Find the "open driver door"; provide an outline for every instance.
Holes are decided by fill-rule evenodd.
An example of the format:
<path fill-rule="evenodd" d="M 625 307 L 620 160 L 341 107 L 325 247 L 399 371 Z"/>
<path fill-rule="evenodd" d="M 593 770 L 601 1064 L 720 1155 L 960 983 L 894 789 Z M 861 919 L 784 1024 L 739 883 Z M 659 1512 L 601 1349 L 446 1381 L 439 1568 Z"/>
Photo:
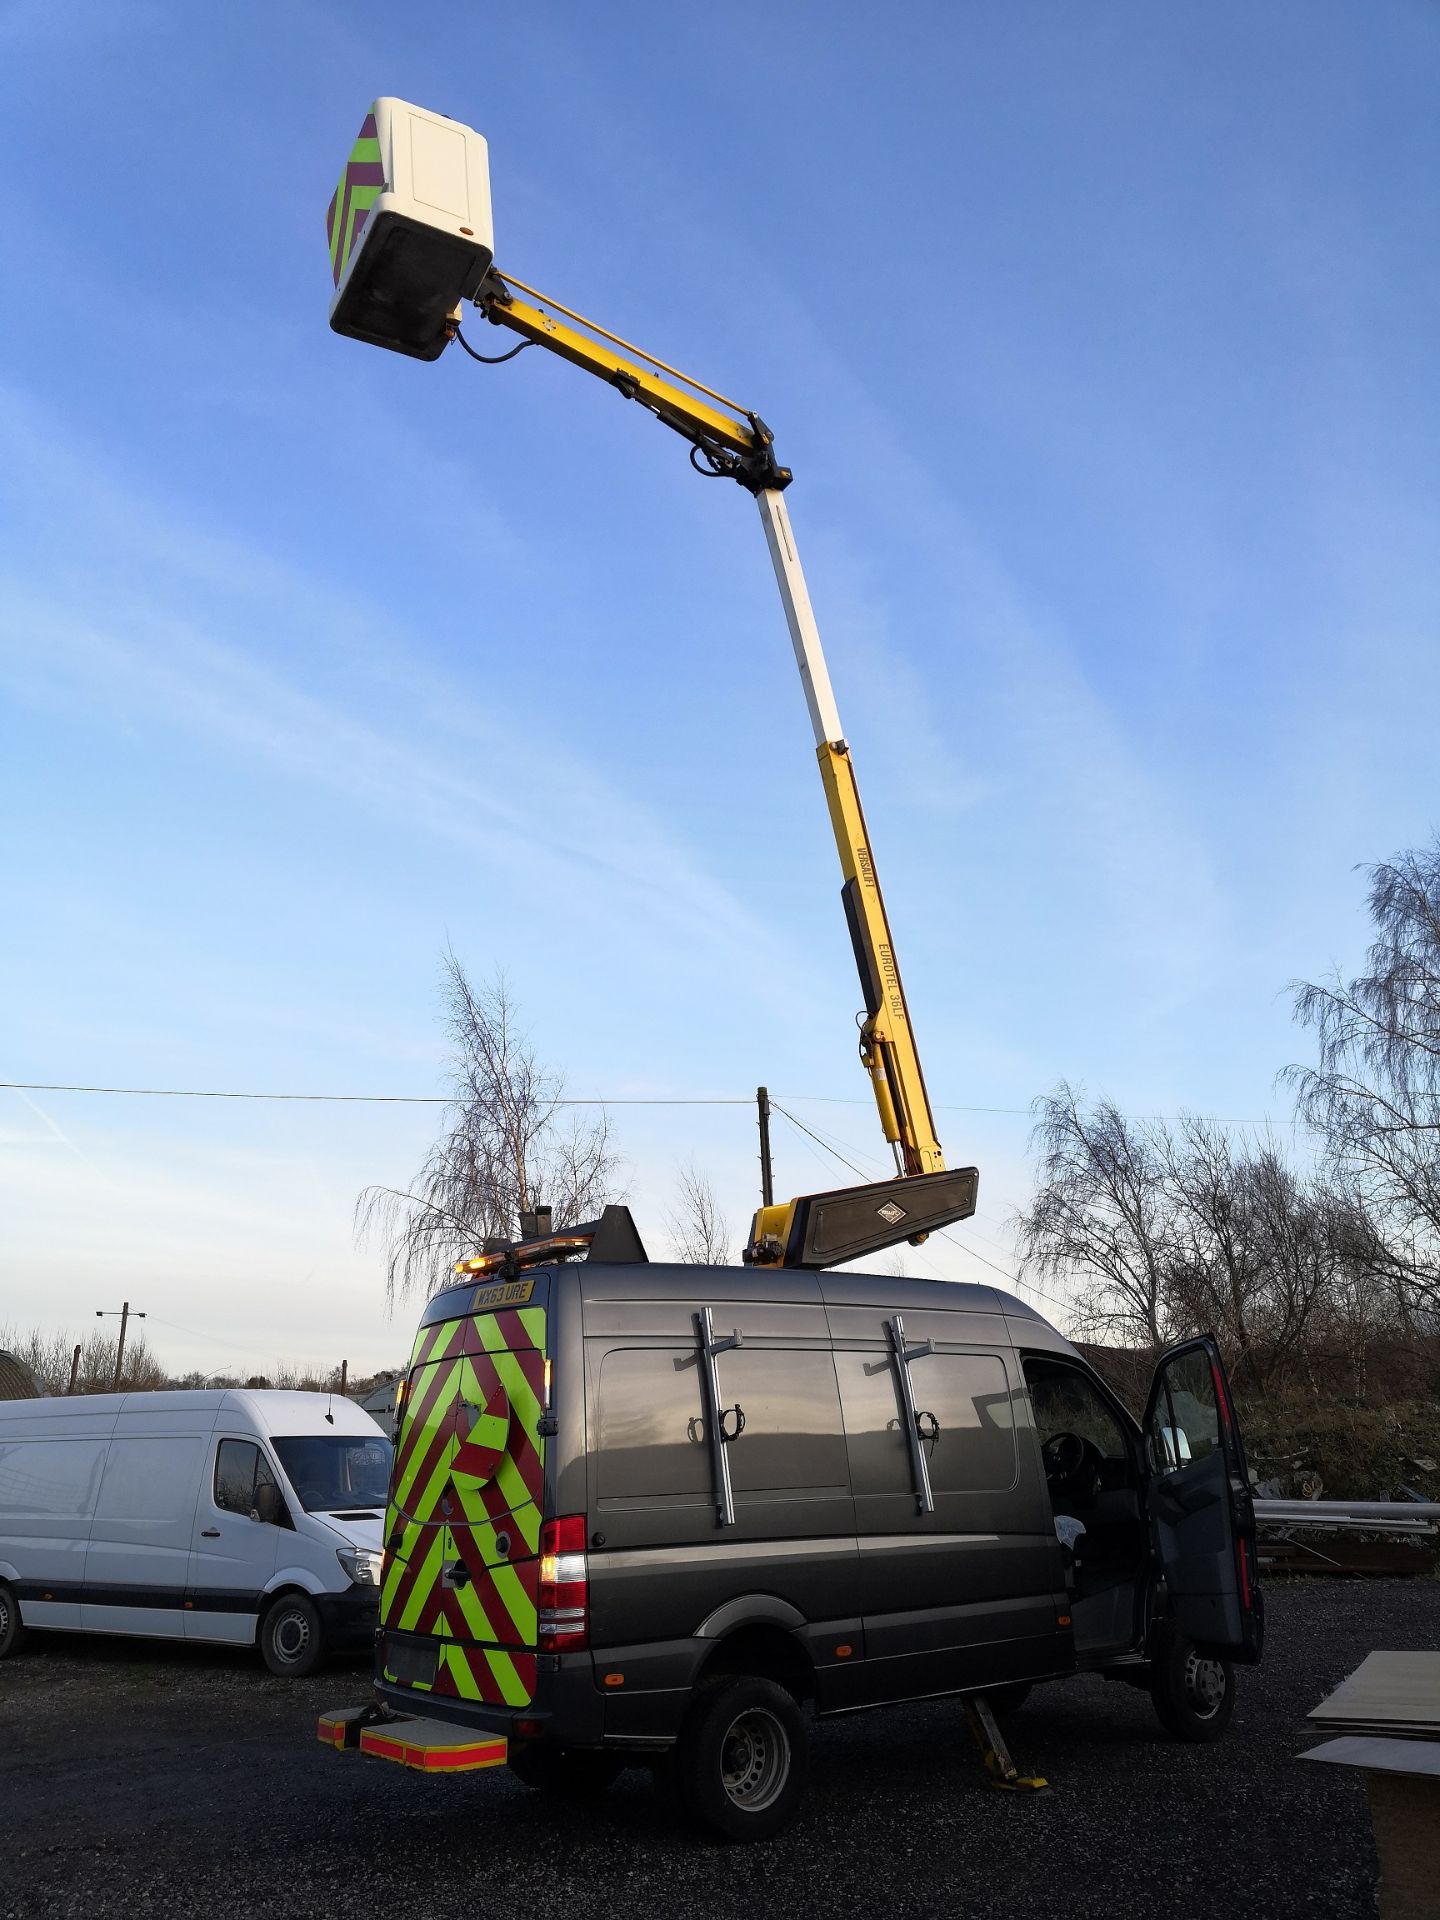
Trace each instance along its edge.
<path fill-rule="evenodd" d="M 1175 1617 L 1182 1631 L 1200 1648 L 1246 1664 L 1259 1661 L 1263 1639 L 1263 1601 L 1257 1585 L 1254 1512 L 1245 1457 L 1225 1371 L 1214 1338 L 1203 1335 L 1167 1351 L 1157 1367 L 1145 1415 L 1146 1496 L 1153 1537 Z"/>

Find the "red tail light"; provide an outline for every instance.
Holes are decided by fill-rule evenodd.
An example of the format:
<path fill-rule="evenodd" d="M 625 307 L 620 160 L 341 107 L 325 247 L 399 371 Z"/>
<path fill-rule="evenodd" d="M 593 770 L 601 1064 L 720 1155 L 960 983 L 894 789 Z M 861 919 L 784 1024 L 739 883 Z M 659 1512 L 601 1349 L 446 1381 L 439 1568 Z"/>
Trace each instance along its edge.
<path fill-rule="evenodd" d="M 541 1652 L 585 1647 L 588 1642 L 588 1568 L 586 1552 L 586 1516 L 572 1515 L 544 1521 L 541 1528 L 539 1577 L 537 1590 L 538 1642 Z"/>

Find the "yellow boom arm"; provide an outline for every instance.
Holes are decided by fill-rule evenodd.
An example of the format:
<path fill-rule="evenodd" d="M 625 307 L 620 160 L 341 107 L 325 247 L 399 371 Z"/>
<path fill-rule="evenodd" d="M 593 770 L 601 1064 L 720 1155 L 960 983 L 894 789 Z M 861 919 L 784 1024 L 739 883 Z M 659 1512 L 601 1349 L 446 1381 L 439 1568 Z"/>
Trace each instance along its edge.
<path fill-rule="evenodd" d="M 843 899 L 866 1005 L 859 1039 L 884 1134 L 894 1149 L 898 1171 L 907 1177 L 940 1173 L 944 1168 L 850 755 L 839 718 L 783 494 L 793 475 L 775 462 L 772 435 L 758 416 L 523 284 L 491 272 L 475 297 L 487 320 L 572 362 L 640 404 L 691 443 L 691 462 L 704 474 L 732 477 L 757 499 L 812 720 L 820 769 L 843 875 Z M 798 1201 L 762 1208 L 756 1216 L 747 1260 L 778 1265 L 792 1253 Z M 887 1202 L 877 1215 L 895 1227 L 889 1240 L 925 1237 L 915 1230 L 927 1212 Z M 968 1206 L 942 1208 L 949 1220 L 973 1209 L 973 1176 Z M 451 330 L 459 331 L 458 309 Z"/>

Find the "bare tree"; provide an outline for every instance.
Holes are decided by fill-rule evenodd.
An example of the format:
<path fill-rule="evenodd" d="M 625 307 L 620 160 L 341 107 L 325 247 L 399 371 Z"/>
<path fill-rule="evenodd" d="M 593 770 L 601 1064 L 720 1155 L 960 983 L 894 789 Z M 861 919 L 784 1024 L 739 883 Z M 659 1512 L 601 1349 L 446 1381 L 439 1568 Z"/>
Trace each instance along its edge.
<path fill-rule="evenodd" d="M 65 1395 L 68 1389 L 75 1345 L 81 1349 L 76 1378 L 76 1393 L 107 1393 L 113 1391 L 118 1335 L 99 1329 L 88 1330 L 78 1343 L 66 1330 L 49 1333 L 0 1329 L 0 1346 L 12 1353 L 32 1374 L 43 1395 Z M 127 1340 L 119 1388 L 122 1392 L 155 1390 L 168 1384 L 165 1371 L 148 1346 L 143 1334 L 133 1334 Z"/>
<path fill-rule="evenodd" d="M 1186 1331 L 1218 1331 L 1237 1370 L 1251 1364 L 1254 1330 L 1266 1284 L 1264 1230 L 1249 1193 L 1248 1166 L 1241 1170 L 1230 1136 L 1215 1124 L 1197 1116 L 1183 1116 L 1176 1135 L 1159 1125 L 1165 1203 L 1172 1219 L 1171 1246 L 1162 1281 L 1172 1327 Z"/>
<path fill-rule="evenodd" d="M 706 1265 L 730 1264 L 732 1246 L 730 1228 L 707 1177 L 691 1162 L 677 1168 L 677 1200 L 666 1216 L 667 1229 L 677 1259 L 685 1264 Z"/>
<path fill-rule="evenodd" d="M 1354 1210 L 1368 1221 L 1375 1278 L 1388 1283 L 1408 1309 L 1432 1325 L 1440 1315 L 1440 842 L 1440 836 L 1430 845 L 1370 868 L 1369 909 L 1375 932 L 1364 972 L 1347 981 L 1338 974 L 1319 984 L 1300 984 L 1295 991 L 1296 1016 L 1316 1032 L 1319 1065 L 1288 1069 L 1301 1115 L 1323 1134 L 1333 1176 L 1348 1192 Z"/>
<path fill-rule="evenodd" d="M 1164 1155 L 1149 1129 L 1125 1118 L 1111 1102 L 1101 1100 L 1089 1114 L 1082 1112 L 1077 1092 L 1063 1081 L 1053 1094 L 1037 1099 L 1032 1141 L 1039 1154 L 1036 1197 L 1017 1222 L 1023 1267 L 1039 1274 L 1088 1279 L 1092 1290 L 1079 1309 L 1082 1322 L 1091 1333 L 1145 1343 L 1158 1351 L 1168 1333 L 1166 1275 L 1174 1260 L 1173 1223 L 1166 1198 Z"/>
<path fill-rule="evenodd" d="M 1040 1162 L 1035 1199 L 1019 1220 L 1021 1248 L 1028 1267 L 1090 1284 L 1080 1304 L 1080 1319 L 1090 1335 L 1157 1349 L 1169 1340 L 1208 1330 L 1218 1334 L 1237 1374 L 1263 1385 L 1290 1363 L 1317 1316 L 1335 1304 L 1340 1274 L 1354 1263 L 1354 1215 L 1318 1177 L 1302 1177 L 1289 1167 L 1273 1141 L 1234 1137 L 1212 1120 L 1181 1114 L 1175 1126 L 1127 1119 L 1107 1100 L 1083 1113 L 1073 1091 L 1064 1085 L 1037 1105 Z"/>
<path fill-rule="evenodd" d="M 357 1234 L 385 1244 L 387 1293 L 391 1302 L 416 1292 L 427 1296 L 448 1281 L 454 1261 L 483 1251 L 487 1240 L 516 1238 L 521 1214 L 543 1203 L 552 1206 L 556 1226 L 585 1220 L 614 1198 L 619 1162 L 606 1115 L 587 1121 L 568 1117 L 560 1074 L 541 1063 L 518 1021 L 517 1009 L 502 975 L 476 990 L 453 952 L 447 950 L 442 965 L 445 1028 L 451 1049 L 452 1095 L 443 1132 L 423 1161 L 411 1190 L 374 1185 L 363 1190 L 356 1203 Z"/>
<path fill-rule="evenodd" d="M 1323 1181 L 1303 1178 L 1288 1167 L 1273 1140 L 1236 1138 L 1208 1119 L 1182 1115 L 1175 1137 L 1162 1129 L 1166 1150 L 1166 1197 L 1175 1221 L 1173 1262 L 1164 1279 L 1170 1320 L 1177 1333 L 1215 1331 L 1221 1338 L 1237 1377 L 1250 1377 L 1263 1384 L 1287 1366 L 1321 1304 L 1331 1297 L 1343 1259 L 1342 1242 L 1348 1221 Z"/>

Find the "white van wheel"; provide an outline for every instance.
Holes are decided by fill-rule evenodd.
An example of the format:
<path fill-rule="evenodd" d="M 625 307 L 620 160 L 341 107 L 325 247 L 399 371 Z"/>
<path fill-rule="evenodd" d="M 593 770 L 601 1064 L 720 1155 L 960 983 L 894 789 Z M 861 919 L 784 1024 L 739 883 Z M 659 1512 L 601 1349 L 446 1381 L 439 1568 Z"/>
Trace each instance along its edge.
<path fill-rule="evenodd" d="M 4 1583 L 0 1583 L 0 1659 L 18 1650 L 24 1641 L 25 1631 L 22 1623 L 18 1601 L 12 1589 Z"/>
<path fill-rule="evenodd" d="M 313 1601 L 303 1594 L 293 1593 L 283 1596 L 272 1605 L 264 1617 L 260 1637 L 262 1654 L 271 1672 L 283 1677 L 303 1677 L 313 1672 L 325 1655 L 324 1632 Z"/>

